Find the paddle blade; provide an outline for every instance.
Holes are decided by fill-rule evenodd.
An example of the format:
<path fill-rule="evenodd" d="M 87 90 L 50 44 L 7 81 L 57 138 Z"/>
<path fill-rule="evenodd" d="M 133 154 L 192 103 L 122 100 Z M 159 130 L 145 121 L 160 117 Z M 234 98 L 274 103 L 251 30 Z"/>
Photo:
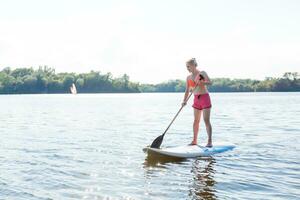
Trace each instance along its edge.
<path fill-rule="evenodd" d="M 164 137 L 164 134 L 163 134 L 159 136 L 158 136 L 152 143 L 150 147 L 153 148 L 160 148 L 161 145 Z"/>

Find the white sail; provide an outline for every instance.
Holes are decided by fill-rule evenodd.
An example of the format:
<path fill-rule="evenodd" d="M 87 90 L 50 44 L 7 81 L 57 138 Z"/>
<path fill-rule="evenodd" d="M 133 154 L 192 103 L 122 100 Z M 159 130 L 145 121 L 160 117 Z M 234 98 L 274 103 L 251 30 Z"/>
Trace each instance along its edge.
<path fill-rule="evenodd" d="M 71 93 L 73 94 L 77 94 L 77 90 L 75 85 L 74 82 L 70 88 Z"/>

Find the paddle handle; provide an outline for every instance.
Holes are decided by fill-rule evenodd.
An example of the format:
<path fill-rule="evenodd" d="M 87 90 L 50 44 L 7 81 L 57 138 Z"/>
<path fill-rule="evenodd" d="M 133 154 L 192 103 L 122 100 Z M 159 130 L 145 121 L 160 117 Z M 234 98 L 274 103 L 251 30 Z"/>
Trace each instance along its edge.
<path fill-rule="evenodd" d="M 184 105 L 183 104 L 175 116 L 172 120 L 171 122 L 166 129 L 163 134 L 164 136 L 165 134 L 168 130 L 172 124 L 175 120 L 177 116 L 178 116 L 182 109 L 183 109 Z M 186 100 L 186 102 L 187 102 L 193 93 L 195 89 L 195 87 L 191 92 Z"/>

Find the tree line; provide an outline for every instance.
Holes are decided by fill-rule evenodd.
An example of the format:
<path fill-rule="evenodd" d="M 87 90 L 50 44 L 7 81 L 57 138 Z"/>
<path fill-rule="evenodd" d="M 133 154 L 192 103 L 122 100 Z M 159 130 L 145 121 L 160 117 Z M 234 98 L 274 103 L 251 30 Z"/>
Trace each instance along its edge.
<path fill-rule="evenodd" d="M 88 73 L 82 73 L 78 74 L 74 73 L 55 73 L 55 69 L 46 66 L 42 66 L 35 70 L 32 68 L 18 68 L 13 70 L 10 68 L 4 68 L 0 73 L 0 94 L 20 94 L 51 93 L 70 93 L 70 86 L 74 83 L 79 93 L 90 93 L 113 92 L 124 92 L 128 93 L 135 92 L 140 92 L 139 88 L 139 84 L 129 81 L 129 76 L 126 74 L 118 78 L 114 78 L 111 73 L 103 74 L 97 71 L 92 71 Z"/>
<path fill-rule="evenodd" d="M 268 77 L 263 80 L 241 79 L 218 78 L 212 79 L 212 85 L 208 86 L 210 92 L 285 92 L 300 91 L 300 83 L 299 74 L 296 72 L 287 72 L 280 78 L 276 78 Z M 178 80 L 172 80 L 162 83 L 154 85 L 155 84 L 144 84 L 140 86 L 141 92 L 181 92 L 185 91 L 186 84 L 185 81 L 176 79 Z"/>
<path fill-rule="evenodd" d="M 74 83 L 76 86 L 78 93 L 87 93 L 124 92 L 128 93 L 147 92 L 181 92 L 185 91 L 186 83 L 182 80 L 172 80 L 157 84 L 142 84 L 130 81 L 127 73 L 120 77 L 114 78 L 111 73 L 106 73 L 104 74 L 98 71 L 91 71 L 87 73 L 56 73 L 54 68 L 51 68 L 46 66 L 42 66 L 37 69 L 29 68 L 20 68 L 12 69 L 8 67 L 0 71 L 0 94 L 25 94 L 48 93 L 70 93 L 70 86 Z M 241 79 L 218 78 L 212 79 L 213 84 L 208 88 L 212 92 L 255 92 L 300 91 L 300 83 L 299 74 L 296 72 L 287 72 L 280 78 L 276 78 L 268 77 L 263 80 Z"/>

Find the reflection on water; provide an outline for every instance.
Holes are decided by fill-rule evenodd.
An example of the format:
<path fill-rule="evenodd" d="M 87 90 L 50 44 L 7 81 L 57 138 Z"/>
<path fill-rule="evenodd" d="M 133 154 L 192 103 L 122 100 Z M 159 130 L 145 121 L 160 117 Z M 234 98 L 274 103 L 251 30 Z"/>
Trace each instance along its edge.
<path fill-rule="evenodd" d="M 215 183 L 214 176 L 215 171 L 213 168 L 216 161 L 212 158 L 208 158 L 206 159 L 199 159 L 194 161 L 192 165 L 193 181 L 190 190 L 190 194 L 189 194 L 192 199 L 216 199 L 216 195 L 215 193 L 216 191 L 214 187 L 216 182 Z"/>
<path fill-rule="evenodd" d="M 186 159 L 164 156 L 157 154 L 148 154 L 146 157 L 145 162 L 143 163 L 145 171 L 145 177 L 150 183 L 151 177 L 158 177 L 162 173 L 162 169 L 170 170 L 171 167 L 175 165 L 185 165 L 188 163 L 189 165 L 185 167 L 186 171 L 190 171 L 192 176 L 186 175 L 192 178 L 187 182 L 191 183 L 187 186 L 189 187 L 188 192 L 189 190 L 188 198 L 193 200 L 204 199 L 210 200 L 217 199 L 215 186 L 216 182 L 214 179 L 214 172 L 215 174 L 214 165 L 216 162 L 215 158 L 210 157 L 194 159 Z M 152 190 L 149 187 L 148 190 Z"/>
<path fill-rule="evenodd" d="M 145 168 L 146 167 L 153 167 L 164 166 L 164 164 L 169 163 L 181 163 L 187 159 L 173 157 L 169 156 L 165 156 L 154 153 L 148 153 L 144 163 Z"/>

